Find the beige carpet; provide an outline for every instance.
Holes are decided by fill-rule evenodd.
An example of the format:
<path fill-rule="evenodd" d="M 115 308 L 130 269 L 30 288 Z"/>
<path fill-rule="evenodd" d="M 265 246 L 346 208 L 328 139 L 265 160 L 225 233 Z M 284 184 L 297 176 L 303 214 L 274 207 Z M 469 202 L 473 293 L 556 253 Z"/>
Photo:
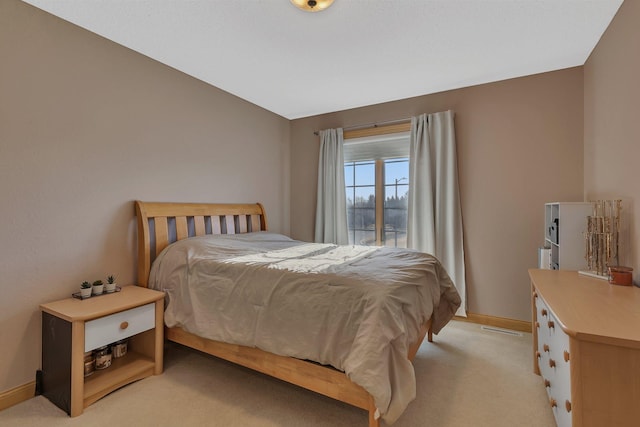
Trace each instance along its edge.
<path fill-rule="evenodd" d="M 87 408 L 80 417 L 70 418 L 41 395 L 0 412 L 0 426 L 36 426 L 218 426 L 222 427 L 349 426 L 367 426 L 367 412 L 177 345 L 169 344 L 165 354 L 165 371 L 163 375 L 145 379 L 116 391 Z M 520 337 L 482 330 L 479 325 L 453 321 L 430 343 L 425 341 L 415 359 L 418 395 L 393 427 L 502 427 L 550 427 L 555 425 L 542 380 L 532 372 L 531 334 Z"/>

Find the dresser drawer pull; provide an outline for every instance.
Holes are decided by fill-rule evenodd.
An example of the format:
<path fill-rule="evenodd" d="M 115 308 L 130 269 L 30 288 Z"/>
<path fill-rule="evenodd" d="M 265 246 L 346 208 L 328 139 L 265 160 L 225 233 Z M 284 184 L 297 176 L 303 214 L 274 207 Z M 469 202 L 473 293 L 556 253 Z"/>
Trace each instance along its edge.
<path fill-rule="evenodd" d="M 550 381 L 546 379 L 545 379 L 544 383 L 546 388 L 550 387 L 551 385 Z"/>
<path fill-rule="evenodd" d="M 125 321 L 120 324 L 120 329 L 123 330 L 127 329 L 129 325 L 130 324 L 126 321 Z"/>
<path fill-rule="evenodd" d="M 556 408 L 557 407 L 557 403 L 555 399 L 554 398 L 550 398 L 549 403 L 550 401 L 550 405 L 552 408 Z"/>
<path fill-rule="evenodd" d="M 544 344 L 543 346 L 543 350 L 546 352 L 549 352 L 549 346 L 548 344 Z"/>
<path fill-rule="evenodd" d="M 571 412 L 571 402 L 567 400 L 565 402 L 565 407 L 567 412 Z"/>
<path fill-rule="evenodd" d="M 556 366 L 556 362 L 552 359 L 549 359 L 549 367 L 553 368 L 554 367 Z"/>
<path fill-rule="evenodd" d="M 539 359 L 540 359 L 541 355 L 539 351 L 536 351 L 536 358 Z"/>
<path fill-rule="evenodd" d="M 539 329 L 540 328 L 540 324 L 537 320 L 535 323 L 536 329 Z"/>
<path fill-rule="evenodd" d="M 541 311 L 541 315 L 543 316 L 547 316 L 548 313 L 546 309 L 542 309 Z"/>
<path fill-rule="evenodd" d="M 570 358 L 570 354 L 569 352 L 565 350 L 564 353 L 564 360 L 565 362 L 569 362 Z"/>
<path fill-rule="evenodd" d="M 547 325 L 548 325 L 549 328 L 554 328 L 554 322 L 552 321 L 548 321 Z"/>

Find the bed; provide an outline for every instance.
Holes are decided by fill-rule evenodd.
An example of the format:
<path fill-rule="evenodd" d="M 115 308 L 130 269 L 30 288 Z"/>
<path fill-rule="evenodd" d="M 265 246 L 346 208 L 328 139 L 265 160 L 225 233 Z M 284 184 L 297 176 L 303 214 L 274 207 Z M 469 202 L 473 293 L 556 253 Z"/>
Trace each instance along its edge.
<path fill-rule="evenodd" d="M 377 376 L 373 376 L 374 386 L 370 382 L 371 366 L 351 368 L 350 355 L 337 344 L 353 338 L 353 348 L 357 347 L 354 337 L 330 336 L 331 346 L 324 342 L 315 344 L 295 328 L 306 323 L 301 319 L 291 328 L 280 322 L 283 312 L 295 311 L 302 299 L 313 300 L 308 294 L 274 316 L 259 314 L 261 333 L 256 333 L 256 318 L 231 318 L 234 313 L 250 313 L 255 305 L 240 286 L 261 280 L 289 284 L 285 291 L 269 288 L 269 305 L 275 305 L 280 300 L 273 295 L 294 295 L 294 289 L 336 289 L 333 270 L 343 267 L 325 267 L 326 259 L 350 259 L 341 263 L 355 269 L 348 280 L 383 262 L 382 250 L 378 248 L 354 248 L 360 251 L 346 256 L 341 246 L 305 244 L 268 231 L 266 214 L 261 204 L 223 204 L 161 203 L 136 201 L 135 205 L 138 225 L 138 285 L 164 290 L 167 294 L 165 317 L 167 339 L 258 371 L 368 411 L 369 427 L 380 426 L 380 417 L 392 423 L 407 405 L 402 399 L 410 401 L 415 393 L 415 384 L 390 384 L 392 406 L 381 397 L 377 385 Z M 432 333 L 437 333 L 453 316 L 460 302 L 454 286 L 435 258 L 430 261 L 439 282 L 429 286 L 430 291 L 420 291 L 420 304 L 431 308 L 430 312 L 420 316 L 411 314 L 409 323 L 414 324 L 402 338 L 405 345 L 398 347 L 403 353 L 396 372 L 395 362 L 388 368 L 391 379 L 402 378 L 425 337 L 432 342 Z M 233 291 L 244 295 L 241 301 L 227 306 L 229 299 L 223 299 L 223 305 L 215 302 L 225 290 L 218 285 L 212 298 L 200 291 L 211 286 L 207 284 L 188 290 L 177 285 L 203 275 L 210 279 L 211 262 L 225 274 L 239 274 L 235 279 L 221 279 L 216 269 L 217 282 L 233 282 Z M 374 365 L 387 369 L 382 362 L 376 363 L 376 351 L 366 339 L 369 347 L 363 346 L 359 359 L 371 359 Z M 310 357 L 287 343 L 308 340 Z M 208 331 L 208 324 L 229 319 L 228 326 L 221 331 Z M 217 308 L 195 320 L 181 313 L 188 312 L 198 316 L 204 305 Z M 399 299 L 403 307 L 412 304 L 412 299 L 394 291 L 392 299 Z M 378 347 L 384 354 L 398 352 L 395 343 Z M 347 318 L 353 317 L 361 325 L 373 322 L 364 318 L 360 321 L 355 310 Z M 318 306 L 327 305 L 316 299 L 317 303 L 304 308 L 310 313 Z M 341 329 L 353 329 L 354 335 L 362 335 L 363 326 Z M 252 324 L 245 337 L 239 324 Z M 392 312 L 388 315 L 389 323 L 395 322 L 397 315 Z M 265 327 L 270 323 L 281 332 L 275 333 Z M 429 257 L 414 251 L 407 256 Z M 378 276 L 393 270 L 380 268 Z M 188 255 L 187 265 L 183 268 L 180 263 Z M 361 281 L 360 288 L 366 288 L 369 282 Z M 286 333 L 293 333 L 296 338 L 290 340 Z M 172 309 L 184 304 L 186 310 Z M 362 317 L 371 310 L 364 307 Z M 364 300 L 356 294 L 354 301 Z M 316 331 L 305 335 L 316 337 Z M 215 255 L 208 255 L 213 246 Z M 343 295 L 340 301 L 349 301 Z"/>

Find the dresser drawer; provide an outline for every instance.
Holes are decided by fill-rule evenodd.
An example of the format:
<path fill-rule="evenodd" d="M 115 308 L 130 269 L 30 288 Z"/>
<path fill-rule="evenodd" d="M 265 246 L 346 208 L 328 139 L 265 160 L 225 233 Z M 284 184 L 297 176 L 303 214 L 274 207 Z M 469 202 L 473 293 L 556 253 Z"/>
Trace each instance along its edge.
<path fill-rule="evenodd" d="M 84 352 L 89 351 L 94 349 L 154 328 L 155 326 L 155 304 L 151 303 L 146 305 L 138 307 L 93 320 L 85 323 L 85 341 Z"/>

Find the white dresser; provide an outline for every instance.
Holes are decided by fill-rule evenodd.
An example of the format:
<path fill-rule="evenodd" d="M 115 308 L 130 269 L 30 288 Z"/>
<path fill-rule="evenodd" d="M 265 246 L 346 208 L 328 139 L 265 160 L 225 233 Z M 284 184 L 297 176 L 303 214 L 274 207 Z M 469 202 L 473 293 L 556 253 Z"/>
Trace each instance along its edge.
<path fill-rule="evenodd" d="M 575 271 L 530 270 L 532 294 L 534 373 L 541 374 L 558 427 L 594 427 L 613 426 L 620 427 L 640 425 L 640 289 L 634 287 L 614 286 L 603 280 L 581 276 Z"/>

